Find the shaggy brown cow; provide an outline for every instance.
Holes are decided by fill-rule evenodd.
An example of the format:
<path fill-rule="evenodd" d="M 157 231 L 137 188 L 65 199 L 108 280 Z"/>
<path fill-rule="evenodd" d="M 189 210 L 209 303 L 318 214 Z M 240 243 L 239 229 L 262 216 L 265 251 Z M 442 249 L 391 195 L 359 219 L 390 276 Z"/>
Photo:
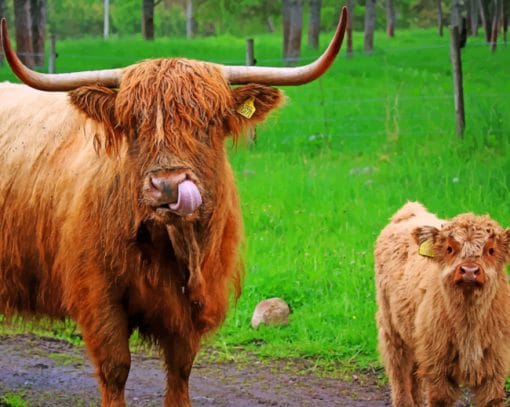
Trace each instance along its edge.
<path fill-rule="evenodd" d="M 22 85 L 0 84 L 0 154 L 2 166 L 0 181 L 0 314 L 9 316 L 71 318 L 80 326 L 89 354 L 96 367 L 104 407 L 125 405 L 124 389 L 130 366 L 129 337 L 135 329 L 162 349 L 167 371 L 166 406 L 189 406 L 188 379 L 201 337 L 219 326 L 226 314 L 230 287 L 239 295 L 241 267 L 239 246 L 242 235 L 241 215 L 233 176 L 223 144 L 227 136 L 237 137 L 245 127 L 260 121 L 283 100 L 280 91 L 266 85 L 298 85 L 315 79 L 325 72 L 339 51 L 345 29 L 346 14 L 344 9 L 336 34 L 326 52 L 313 64 L 296 68 L 230 67 L 210 63 L 180 59 L 162 59 L 146 61 L 123 69 L 47 76 L 30 70 L 20 63 L 8 42 L 5 19 L 2 23 L 2 38 L 6 57 L 16 74 L 32 87 L 44 90 L 71 90 L 67 93 L 41 92 Z M 244 83 L 248 85 L 232 88 L 228 85 Z"/>
<path fill-rule="evenodd" d="M 419 203 L 408 203 L 393 216 L 390 224 L 381 232 L 375 247 L 375 263 L 378 312 L 379 346 L 390 382 L 394 406 L 421 406 L 424 391 L 429 406 L 452 406 L 460 395 L 460 385 L 472 390 L 476 406 L 504 406 L 504 385 L 510 362 L 510 293 L 505 267 L 510 259 L 510 229 L 505 230 L 487 216 L 476 216 L 470 213 L 460 215 L 448 221 L 443 221 L 431 214 Z"/>

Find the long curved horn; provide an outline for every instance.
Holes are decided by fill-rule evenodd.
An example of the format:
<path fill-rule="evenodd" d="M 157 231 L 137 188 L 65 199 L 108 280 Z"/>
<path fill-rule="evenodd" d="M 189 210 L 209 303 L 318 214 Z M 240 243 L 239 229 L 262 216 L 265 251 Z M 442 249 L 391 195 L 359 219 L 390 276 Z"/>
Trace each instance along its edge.
<path fill-rule="evenodd" d="M 341 47 L 343 40 L 347 22 L 347 9 L 344 5 L 342 9 L 340 18 L 336 32 L 328 47 L 318 59 L 307 65 L 299 67 L 266 67 L 244 66 L 224 66 L 225 77 L 232 84 L 238 84 L 255 83 L 278 86 L 293 85 L 301 85 L 312 81 L 323 75 L 333 62 Z"/>
<path fill-rule="evenodd" d="M 2 43 L 5 56 L 13 72 L 21 81 L 34 88 L 46 91 L 68 91 L 84 85 L 97 84 L 112 88 L 119 86 L 122 75 L 122 69 L 117 69 L 77 72 L 78 73 L 44 74 L 32 70 L 25 66 L 20 60 L 13 49 L 8 36 L 6 19 L 2 18 L 1 23 Z"/>

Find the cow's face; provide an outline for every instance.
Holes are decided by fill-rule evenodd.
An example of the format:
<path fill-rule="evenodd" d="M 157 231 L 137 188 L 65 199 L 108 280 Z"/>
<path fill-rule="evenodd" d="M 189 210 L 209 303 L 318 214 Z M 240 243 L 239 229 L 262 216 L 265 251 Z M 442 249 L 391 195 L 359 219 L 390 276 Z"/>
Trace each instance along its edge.
<path fill-rule="evenodd" d="M 126 69 L 118 91 L 100 87 L 84 87 L 70 93 L 72 102 L 91 118 L 104 124 L 107 134 L 105 138 L 96 140 L 112 154 L 126 147 L 130 170 L 136 177 L 138 186 L 136 199 L 145 216 L 164 223 L 183 217 L 190 219 L 210 214 L 219 198 L 220 184 L 226 181 L 224 177 L 226 161 L 224 149 L 225 138 L 229 135 L 236 137 L 244 128 L 263 120 L 269 111 L 281 104 L 282 95 L 278 89 L 255 84 L 232 88 L 227 83 L 218 67 L 207 63 L 178 59 L 160 59 L 141 63 Z"/>
<path fill-rule="evenodd" d="M 479 217 L 472 214 L 462 214 L 445 223 L 441 229 L 427 226 L 417 228 L 413 233 L 415 239 L 420 246 L 423 255 L 427 255 L 440 264 L 441 276 L 444 285 L 469 294 L 476 292 L 485 287 L 495 287 L 497 280 L 506 281 L 505 265 L 510 261 L 510 229 L 503 230 L 497 223 L 486 216 Z M 424 246 L 429 248 L 423 250 Z"/>

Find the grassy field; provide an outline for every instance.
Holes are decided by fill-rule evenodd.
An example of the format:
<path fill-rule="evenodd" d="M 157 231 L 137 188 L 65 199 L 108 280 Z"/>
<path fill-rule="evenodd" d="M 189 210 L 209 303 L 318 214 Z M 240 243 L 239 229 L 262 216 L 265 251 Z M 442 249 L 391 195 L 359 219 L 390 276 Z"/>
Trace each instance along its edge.
<path fill-rule="evenodd" d="M 352 58 L 346 58 L 344 52 L 324 78 L 308 85 L 284 89 L 288 97 L 287 105 L 257 130 L 257 142 L 254 146 L 231 148 L 231 160 L 237 174 L 246 226 L 246 276 L 243 295 L 228 317 L 227 324 L 209 341 L 227 357 L 239 357 L 246 351 L 269 357 L 310 357 L 321 363 L 358 367 L 379 366 L 374 318 L 373 245 L 376 237 L 391 215 L 408 200 L 418 200 L 444 218 L 463 212 L 489 213 L 505 226 L 510 226 L 510 48 L 502 46 L 493 54 L 480 38 L 470 39 L 462 54 L 465 79 L 466 131 L 463 140 L 456 137 L 448 38 L 438 37 L 434 30 L 397 32 L 395 39 L 388 39 L 380 32 L 375 37 L 376 51 L 370 55 L 361 53 L 362 36 L 354 37 L 356 51 Z M 124 66 L 141 59 L 159 56 L 183 56 L 233 64 L 243 64 L 245 40 L 230 37 L 189 40 L 161 39 L 146 44 L 138 38 L 119 38 L 106 42 L 96 39 L 59 41 L 57 67 L 62 72 L 67 71 Z M 259 300 L 274 296 L 284 298 L 293 310 L 289 327 L 252 330 L 249 325 L 252 310 Z M 281 46 L 279 36 L 255 36 L 255 50 L 259 65 L 280 64 Z M 302 61 L 309 61 L 317 52 L 304 49 Z M 13 79 L 5 66 L 0 71 L 0 79 Z M 329 39 L 326 34 L 321 40 L 324 46 Z"/>

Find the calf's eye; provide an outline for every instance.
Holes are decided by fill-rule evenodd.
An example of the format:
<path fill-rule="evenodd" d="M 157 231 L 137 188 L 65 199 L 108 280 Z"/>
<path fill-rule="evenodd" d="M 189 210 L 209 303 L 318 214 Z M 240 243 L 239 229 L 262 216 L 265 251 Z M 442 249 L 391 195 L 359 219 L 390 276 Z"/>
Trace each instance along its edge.
<path fill-rule="evenodd" d="M 447 247 L 447 252 L 448 254 L 452 254 L 453 252 L 453 248 L 450 246 Z"/>
<path fill-rule="evenodd" d="M 492 256 L 495 254 L 495 249 L 492 247 L 488 249 L 488 253 L 491 257 Z"/>

